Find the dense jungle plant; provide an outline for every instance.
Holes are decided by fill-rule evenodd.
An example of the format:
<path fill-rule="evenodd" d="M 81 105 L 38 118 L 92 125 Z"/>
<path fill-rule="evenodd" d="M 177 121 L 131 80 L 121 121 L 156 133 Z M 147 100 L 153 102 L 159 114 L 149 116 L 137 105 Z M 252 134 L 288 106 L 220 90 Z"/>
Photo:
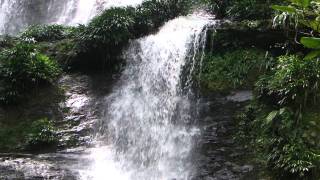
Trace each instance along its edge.
<path fill-rule="evenodd" d="M 320 69 L 320 62 L 316 59 L 304 59 L 296 55 L 279 56 L 276 66 L 267 74 L 261 77 L 257 84 L 258 101 L 265 106 L 261 108 L 256 107 L 256 115 L 246 115 L 252 119 L 245 123 L 253 128 L 247 132 L 255 134 L 251 136 L 257 145 L 263 147 L 261 151 L 268 157 L 267 160 L 270 168 L 274 169 L 278 176 L 283 177 L 302 178 L 308 176 L 319 169 L 320 158 L 320 154 L 319 144 L 313 142 L 312 137 L 315 131 L 311 131 L 312 124 L 318 124 L 315 122 L 319 121 L 316 116 L 307 118 L 310 113 L 309 109 L 318 105 L 317 99 L 319 95 Z"/>
<path fill-rule="evenodd" d="M 0 51 L 5 48 L 8 48 L 14 46 L 15 42 L 16 43 L 17 40 L 18 39 L 7 35 L 1 36 L 0 34 Z"/>
<path fill-rule="evenodd" d="M 308 59 L 306 60 L 296 55 L 288 55 L 284 56 L 279 56 L 277 64 L 273 71 L 272 75 L 268 76 L 264 76 L 267 78 L 262 78 L 258 84 L 258 90 L 260 95 L 263 96 L 267 95 L 274 99 L 278 105 L 289 105 L 297 109 L 302 110 L 302 108 L 311 103 L 315 103 L 319 93 L 320 73 L 320 62 L 316 59 Z"/>
<path fill-rule="evenodd" d="M 77 28 L 71 27 L 67 27 L 60 25 L 35 25 L 28 27 L 25 31 L 21 33 L 20 37 L 23 39 L 33 39 L 38 42 L 47 41 L 54 41 L 64 39 L 72 35 L 73 32 L 76 31 Z"/>
<path fill-rule="evenodd" d="M 136 8 L 131 7 L 121 8 L 113 8 L 106 10 L 100 15 L 94 18 L 80 35 L 80 40 L 83 40 L 90 43 L 88 44 L 94 48 L 102 46 L 102 48 L 109 47 L 113 47 L 124 46 L 130 39 L 139 37 L 146 34 L 146 30 L 154 30 L 170 19 L 183 14 L 187 12 L 189 6 L 188 0 L 150 0 L 144 2 Z"/>
<path fill-rule="evenodd" d="M 225 90 L 236 89 L 253 86 L 254 79 L 260 71 L 264 71 L 265 67 L 265 63 L 267 59 L 264 51 L 256 49 L 246 49 L 242 50 L 238 49 L 230 52 L 229 51 L 224 53 L 207 54 L 204 59 L 203 70 L 201 76 L 201 84 L 207 89 L 215 91 Z"/>
<path fill-rule="evenodd" d="M 35 45 L 31 43 L 20 42 L 12 48 L 3 50 L 0 54 L 0 82 L 1 86 L 0 91 L 0 101 L 3 103 L 9 103 L 14 102 L 21 97 L 25 96 L 29 92 L 33 89 L 43 84 L 52 84 L 60 72 L 60 69 L 56 62 L 52 60 L 48 57 L 38 52 Z"/>
<path fill-rule="evenodd" d="M 7 151 L 5 152 L 12 151 L 30 150 L 43 149 L 48 147 L 46 146 L 56 145 L 59 138 L 57 134 L 57 130 L 54 126 L 53 122 L 44 117 L 40 119 L 32 120 L 25 120 L 17 122 L 13 125 L 7 124 L 1 124 L 0 135 L 0 151 Z"/>
<path fill-rule="evenodd" d="M 320 45 L 318 35 L 319 37 L 319 1 L 313 0 L 289 0 L 283 2 L 289 5 L 275 5 L 271 8 L 282 12 L 274 17 L 274 23 L 282 25 L 286 30 L 296 32 L 296 41 L 313 50 L 304 57 L 305 49 L 301 50 L 300 56 L 296 55 L 286 55 L 278 57 L 277 61 L 273 67 L 264 75 L 260 77 L 256 85 L 256 92 L 257 98 L 255 103 L 241 116 L 239 137 L 249 138 L 256 149 L 262 155 L 269 166 L 277 176 L 278 179 L 318 179 L 320 166 L 320 152 L 319 143 L 315 138 L 319 133 L 320 122 L 318 104 L 320 75 L 319 54 Z M 300 41 L 297 40 L 302 37 Z"/>
<path fill-rule="evenodd" d="M 180 15 L 184 15 L 188 13 L 192 3 L 191 2 L 193 1 L 189 0 L 150 0 L 144 2 L 136 8 L 136 13 L 134 19 L 135 24 L 134 25 L 134 31 L 135 37 L 139 37 L 155 30 L 165 22 L 176 17 Z"/>
<path fill-rule="evenodd" d="M 56 144 L 58 141 L 58 137 L 56 133 L 56 129 L 54 127 L 53 123 L 46 118 L 44 118 L 33 122 L 30 127 L 28 131 L 29 131 L 27 136 L 26 137 L 27 141 L 27 145 L 30 147 L 35 147 L 41 145 L 47 145 Z"/>
<path fill-rule="evenodd" d="M 272 8 L 281 12 L 281 13 L 276 16 L 274 22 L 280 24 L 289 26 L 293 25 L 296 32 L 296 40 L 299 36 L 303 36 L 300 41 L 304 46 L 308 48 L 313 49 L 310 53 L 306 55 L 305 59 L 310 59 L 315 58 L 320 56 L 320 40 L 319 36 L 320 30 L 320 2 L 317 0 L 287 0 L 290 2 L 288 6 L 278 5 L 273 5 Z M 287 28 L 288 29 L 291 27 Z"/>
<path fill-rule="evenodd" d="M 268 19 L 272 17 L 273 11 L 268 7 L 273 4 L 281 1 L 279 0 L 202 0 L 209 8 L 213 14 L 217 15 L 218 18 L 226 18 L 238 20 L 257 20 Z"/>
<path fill-rule="evenodd" d="M 179 15 L 185 14 L 188 10 L 190 6 L 189 0 L 150 0 L 144 2 L 136 8 L 131 7 L 119 8 L 113 8 L 105 10 L 102 14 L 96 17 L 81 31 L 77 37 L 77 51 L 83 54 L 87 54 L 88 55 L 87 59 L 93 59 L 90 64 L 95 64 L 101 67 L 114 62 L 118 59 L 122 51 L 123 47 L 125 47 L 131 39 L 139 38 L 144 35 L 153 31 L 157 30 L 157 28 L 167 21 Z"/>
<path fill-rule="evenodd" d="M 102 48 L 108 50 L 112 50 L 114 48 L 120 47 L 127 43 L 130 38 L 133 38 L 132 32 L 133 28 L 135 11 L 131 6 L 126 8 L 112 8 L 105 11 L 100 15 L 94 18 L 85 29 L 81 35 L 80 33 L 80 40 L 85 42 L 88 47 L 86 48 Z"/>
<path fill-rule="evenodd" d="M 247 107 L 245 113 L 239 115 L 240 122 L 239 127 L 238 139 L 242 138 L 246 141 L 250 140 L 250 146 L 254 147 L 255 151 L 265 160 L 270 168 L 277 177 L 279 179 L 303 179 L 312 175 L 316 176 L 319 169 L 320 155 L 319 146 L 319 142 L 316 142 L 310 145 L 310 137 L 314 137 L 314 132 L 307 131 L 312 123 L 311 122 L 320 120 L 312 117 L 312 121 L 306 117 L 302 118 L 303 122 L 297 127 L 295 113 L 290 107 L 285 107 L 278 109 L 270 109 L 270 106 L 255 102 Z"/>

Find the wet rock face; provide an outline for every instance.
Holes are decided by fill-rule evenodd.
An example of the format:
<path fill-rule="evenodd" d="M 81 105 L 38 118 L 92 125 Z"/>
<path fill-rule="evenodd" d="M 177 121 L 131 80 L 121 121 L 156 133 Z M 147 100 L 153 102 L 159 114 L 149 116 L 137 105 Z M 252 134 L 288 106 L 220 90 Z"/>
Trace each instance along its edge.
<path fill-rule="evenodd" d="M 207 97 L 202 99 L 201 108 L 200 127 L 202 127 L 202 134 L 197 142 L 196 149 L 197 152 L 195 156 L 198 171 L 194 179 L 215 180 L 232 180 L 243 179 L 249 174 L 254 174 L 255 168 L 244 159 L 247 157 L 245 148 L 235 142 L 234 138 L 236 123 L 234 120 L 235 113 L 242 108 L 245 104 L 252 96 L 250 91 L 237 91 L 228 96 L 218 97 Z"/>
<path fill-rule="evenodd" d="M 93 104 L 94 96 L 90 91 L 90 79 L 88 76 L 78 75 L 66 75 L 60 79 L 59 83 L 64 90 L 65 88 L 65 100 L 59 104 L 61 109 L 63 109 L 62 113 L 64 118 L 59 122 L 59 126 L 61 126 L 61 130 L 59 132 L 60 136 L 62 137 L 60 147 L 76 146 L 83 145 L 90 140 L 89 133 L 92 125 L 97 118 L 98 115 L 95 109 Z"/>
<path fill-rule="evenodd" d="M 77 169 L 77 165 L 80 161 L 85 164 L 86 158 L 86 147 L 91 145 L 92 128 L 94 124 L 100 117 L 102 111 L 101 109 L 104 97 L 111 89 L 110 85 L 112 80 L 112 76 L 105 74 L 86 75 L 70 74 L 62 77 L 58 82 L 59 86 L 57 89 L 62 92 L 57 96 L 56 90 L 45 90 L 31 102 L 18 108 L 11 108 L 7 110 L 0 110 L 0 124 L 8 119 L 15 121 L 37 117 L 47 117 L 52 120 L 57 128 L 60 139 L 58 146 L 47 151 L 40 150 L 36 152 L 31 152 L 31 154 L 0 154 L 0 179 L 9 180 L 18 179 L 16 180 L 25 179 L 30 180 L 43 179 L 66 180 L 71 180 L 76 179 L 79 175 L 77 171 L 71 171 Z M 46 147 L 41 148 L 46 149 Z"/>

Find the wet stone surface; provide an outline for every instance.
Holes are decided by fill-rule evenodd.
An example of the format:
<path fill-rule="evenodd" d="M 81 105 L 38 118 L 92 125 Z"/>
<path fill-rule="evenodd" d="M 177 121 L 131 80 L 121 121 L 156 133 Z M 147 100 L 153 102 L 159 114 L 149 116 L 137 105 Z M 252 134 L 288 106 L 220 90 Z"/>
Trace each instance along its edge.
<path fill-rule="evenodd" d="M 64 180 L 72 180 L 79 176 L 78 171 L 80 162 L 85 164 L 87 160 L 86 155 L 86 147 L 91 146 L 91 139 L 94 124 L 100 117 L 102 111 L 100 108 L 103 101 L 103 97 L 111 90 L 110 86 L 113 78 L 109 75 L 100 74 L 88 75 L 69 74 L 62 77 L 58 82 L 59 90 L 63 89 L 63 93 L 62 97 L 51 90 L 42 92 L 35 100 L 22 107 L 16 109 L 12 109 L 8 112 L 0 112 L 0 117 L 5 118 L 0 120 L 5 121 L 8 117 L 14 120 L 20 117 L 30 118 L 37 117 L 47 117 L 53 120 L 57 128 L 60 139 L 58 147 L 42 153 L 36 152 L 29 154 L 25 154 L 11 153 L 13 154 L 0 153 L 0 180 L 36 180 L 41 179 Z"/>
<path fill-rule="evenodd" d="M 196 151 L 195 155 L 197 170 L 196 176 L 192 179 L 196 180 L 200 179 L 207 180 L 230 180 L 251 179 L 255 179 L 254 176 L 250 176 L 255 173 L 255 167 L 247 162 L 246 151 L 241 145 L 234 141 L 234 137 L 236 124 L 234 117 L 237 111 L 241 109 L 252 96 L 251 92 L 247 91 L 243 91 L 239 92 L 233 92 L 231 95 L 223 97 L 206 97 L 201 100 L 200 109 L 202 117 L 200 117 L 199 125 L 202 129 L 202 135 L 196 143 Z"/>

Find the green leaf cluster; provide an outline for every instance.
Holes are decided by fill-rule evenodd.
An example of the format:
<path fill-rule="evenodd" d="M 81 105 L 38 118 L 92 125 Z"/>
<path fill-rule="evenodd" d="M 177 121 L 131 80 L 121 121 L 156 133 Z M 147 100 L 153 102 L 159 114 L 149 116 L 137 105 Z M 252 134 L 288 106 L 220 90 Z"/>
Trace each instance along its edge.
<path fill-rule="evenodd" d="M 53 84 L 55 80 L 59 75 L 61 71 L 57 63 L 45 55 L 38 52 L 35 45 L 28 43 L 24 42 L 20 42 L 12 48 L 6 49 L 0 52 L 0 82 L 1 86 L 0 91 L 0 101 L 3 103 L 13 103 L 22 98 L 23 98 L 30 92 L 34 89 L 44 84 Z"/>
<path fill-rule="evenodd" d="M 288 0 L 289 5 L 285 6 L 277 5 L 273 5 L 272 8 L 281 12 L 287 16 L 294 18 L 296 32 L 297 31 L 299 33 L 301 29 L 308 32 L 303 33 L 305 37 L 302 37 L 300 41 L 306 48 L 313 49 L 310 53 L 305 56 L 305 59 L 311 59 L 316 58 L 320 56 L 320 38 L 318 38 L 320 31 L 320 2 L 317 0 Z M 309 36 L 305 36 L 305 34 L 309 34 Z"/>
<path fill-rule="evenodd" d="M 281 2 L 280 0 L 202 0 L 203 3 L 207 5 L 212 12 L 220 18 L 225 18 L 242 21 L 243 20 L 256 20 L 269 19 L 271 18 L 273 14 L 273 10 L 268 7 L 272 5 L 273 4 Z"/>
<path fill-rule="evenodd" d="M 200 79 L 202 87 L 208 90 L 213 91 L 222 91 L 234 89 L 238 89 L 252 87 L 256 76 L 265 69 L 265 62 L 267 61 L 266 54 L 264 51 L 253 48 L 251 49 L 239 49 L 223 53 L 207 54 L 204 58 L 203 64 L 203 68 L 201 74 L 201 79 Z"/>
<path fill-rule="evenodd" d="M 289 107 L 284 107 L 276 109 L 259 102 L 254 102 L 246 108 L 245 113 L 238 115 L 239 123 L 239 128 L 238 139 L 246 142 L 251 145 L 264 161 L 266 161 L 268 166 L 276 177 L 276 179 L 313 179 L 317 177 L 319 168 L 320 158 L 319 142 L 314 140 L 319 133 L 315 131 L 310 131 L 310 126 L 320 127 L 320 119 L 309 112 L 307 112 L 302 116 L 301 123 L 297 126 L 296 121 L 295 112 Z"/>
<path fill-rule="evenodd" d="M 58 141 L 58 136 L 56 132 L 56 129 L 53 124 L 51 120 L 50 122 L 47 118 L 43 118 L 33 122 L 30 127 L 30 130 L 28 130 L 28 133 L 26 137 L 27 145 L 30 147 L 34 147 L 43 145 L 47 145 L 56 144 Z"/>
<path fill-rule="evenodd" d="M 67 27 L 60 25 L 34 25 L 27 28 L 27 29 L 20 34 L 20 38 L 23 39 L 31 39 L 37 42 L 48 41 L 55 41 L 64 39 L 69 37 L 73 35 L 74 31 L 76 31 L 76 27 Z"/>
<path fill-rule="evenodd" d="M 257 81 L 255 90 L 256 98 L 250 107 L 249 105 L 244 114 L 240 115 L 239 132 L 238 137 L 248 140 L 249 139 L 251 143 L 255 148 L 258 154 L 262 154 L 263 158 L 279 179 L 287 178 L 292 179 L 315 178 L 320 167 L 320 143 L 316 140 L 319 134 L 320 122 L 318 104 L 318 98 L 320 93 L 320 89 L 318 85 L 320 81 L 320 62 L 316 59 L 304 59 L 296 55 L 285 55 L 279 57 L 273 66 Z"/>
<path fill-rule="evenodd" d="M 133 7 L 117 8 L 113 8 L 106 10 L 100 15 L 94 18 L 83 30 L 78 37 L 78 47 L 80 47 L 80 51 L 90 52 L 101 53 L 103 57 L 111 58 L 119 54 L 122 48 L 127 45 L 130 39 L 138 38 L 150 32 L 154 31 L 165 22 L 177 16 L 184 14 L 188 11 L 189 0 L 149 0 L 134 8 Z"/>
<path fill-rule="evenodd" d="M 317 59 L 313 59 L 305 60 L 298 56 L 294 55 L 279 56 L 276 66 L 272 70 L 271 74 L 264 76 L 258 81 L 257 86 L 257 92 L 259 93 L 259 97 L 270 97 L 276 104 L 281 105 L 289 105 L 296 109 L 299 109 L 315 101 L 318 97 L 319 92 L 320 74 L 320 63 Z"/>
<path fill-rule="evenodd" d="M 53 146 L 57 144 L 59 140 L 59 135 L 58 137 L 57 130 L 52 122 L 46 118 L 40 118 L 42 119 L 31 120 L 33 121 L 27 120 L 20 121 L 10 125 L 10 123 L 1 124 L 0 135 L 0 152 L 33 150 L 42 150 L 49 147 L 49 146 Z"/>

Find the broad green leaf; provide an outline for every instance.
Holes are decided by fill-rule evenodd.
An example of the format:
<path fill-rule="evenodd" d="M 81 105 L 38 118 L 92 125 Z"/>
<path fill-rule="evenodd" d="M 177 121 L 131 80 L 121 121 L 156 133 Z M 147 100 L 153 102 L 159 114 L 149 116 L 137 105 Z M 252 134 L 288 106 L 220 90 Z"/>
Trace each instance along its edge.
<path fill-rule="evenodd" d="M 309 27 L 318 32 L 320 32 L 320 22 L 316 20 L 311 21 L 308 23 L 310 23 Z"/>
<path fill-rule="evenodd" d="M 312 59 L 317 58 L 315 57 L 320 57 L 320 50 L 314 50 L 312 51 L 305 56 L 304 58 L 305 60 Z"/>
<path fill-rule="evenodd" d="M 311 0 L 290 0 L 291 2 L 301 7 L 305 8 L 309 6 L 311 2 Z"/>
<path fill-rule="evenodd" d="M 285 112 L 286 112 L 287 108 L 281 108 L 279 111 L 280 116 L 281 115 Z"/>
<path fill-rule="evenodd" d="M 309 6 L 311 1 L 309 0 L 300 0 L 303 7 L 305 8 Z"/>
<path fill-rule="evenodd" d="M 272 5 L 271 7 L 272 9 L 284 12 L 291 13 L 295 13 L 296 11 L 296 9 L 294 7 L 288 6 Z"/>
<path fill-rule="evenodd" d="M 300 20 L 299 22 L 305 26 L 310 28 L 314 30 L 315 31 L 320 32 L 320 21 L 318 20 Z"/>
<path fill-rule="evenodd" d="M 320 38 L 310 37 L 302 37 L 300 42 L 306 47 L 308 48 L 315 49 L 320 49 Z"/>
<path fill-rule="evenodd" d="M 269 124 L 270 124 L 278 114 L 278 111 L 274 111 L 270 112 L 266 119 L 268 125 Z"/>

